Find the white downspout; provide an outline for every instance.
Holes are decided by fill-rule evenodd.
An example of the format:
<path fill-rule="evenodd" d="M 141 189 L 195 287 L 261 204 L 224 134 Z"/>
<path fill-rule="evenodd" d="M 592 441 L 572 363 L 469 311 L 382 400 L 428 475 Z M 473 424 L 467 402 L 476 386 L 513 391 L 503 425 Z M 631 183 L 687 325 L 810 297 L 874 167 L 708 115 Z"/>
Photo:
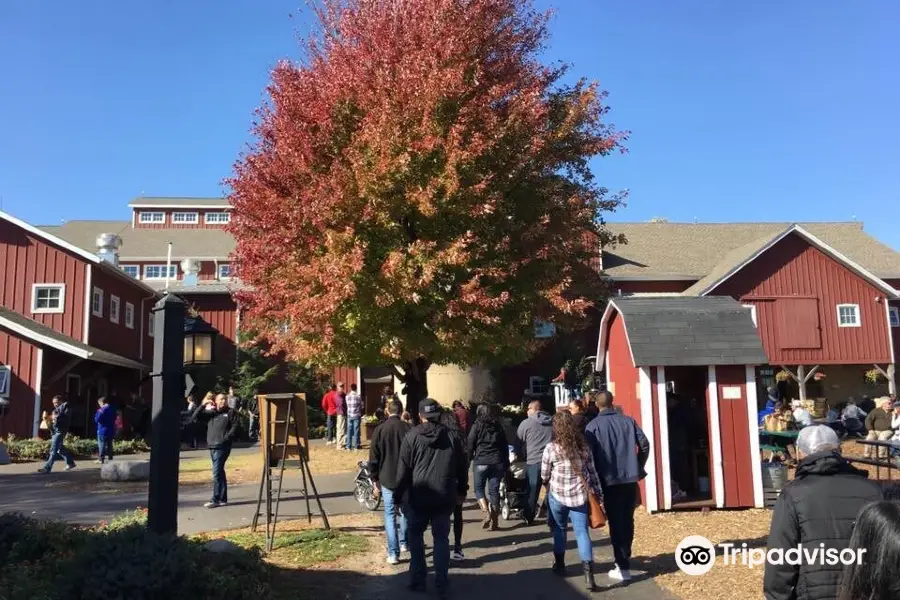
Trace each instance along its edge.
<path fill-rule="evenodd" d="M 169 287 L 170 280 L 170 276 L 172 257 L 172 243 L 168 241 L 167 246 L 167 258 L 165 278 L 165 290 L 168 291 Z"/>

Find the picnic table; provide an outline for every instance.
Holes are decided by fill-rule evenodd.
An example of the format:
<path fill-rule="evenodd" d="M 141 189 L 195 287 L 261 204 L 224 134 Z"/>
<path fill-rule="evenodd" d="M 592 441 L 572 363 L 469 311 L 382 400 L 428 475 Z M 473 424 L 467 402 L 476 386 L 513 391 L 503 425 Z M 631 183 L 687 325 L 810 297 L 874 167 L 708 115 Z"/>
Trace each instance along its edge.
<path fill-rule="evenodd" d="M 859 439 L 855 442 L 861 445 L 888 449 L 888 456 L 885 458 L 879 458 L 876 451 L 876 459 L 851 457 L 848 459 L 852 462 L 874 466 L 876 467 L 876 478 L 880 480 L 880 469 L 883 467 L 887 469 L 888 475 L 888 480 L 892 481 L 892 474 L 893 470 L 896 466 L 892 459 L 891 451 L 895 451 L 900 452 L 900 442 L 893 440 L 884 441 L 876 440 L 865 440 Z"/>
<path fill-rule="evenodd" d="M 784 454 L 790 458 L 789 447 L 794 445 L 799 434 L 799 430 L 772 431 L 760 429 L 760 450 L 763 452 L 769 452 L 773 454 Z"/>

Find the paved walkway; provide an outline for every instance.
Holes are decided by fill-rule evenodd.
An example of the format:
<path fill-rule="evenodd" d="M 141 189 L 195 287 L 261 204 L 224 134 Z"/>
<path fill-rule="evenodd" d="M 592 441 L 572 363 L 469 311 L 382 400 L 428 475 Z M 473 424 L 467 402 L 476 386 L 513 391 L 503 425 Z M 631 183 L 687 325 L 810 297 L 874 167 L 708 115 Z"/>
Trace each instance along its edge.
<path fill-rule="evenodd" d="M 462 600 L 571 600 L 587 598 L 646 600 L 674 600 L 674 596 L 664 591 L 644 574 L 636 572 L 634 581 L 626 586 L 610 580 L 605 574 L 612 566 L 612 556 L 606 529 L 593 532 L 597 590 L 593 595 L 584 591 L 582 571 L 571 530 L 567 552 L 568 576 L 563 580 L 552 574 L 549 567 L 552 562 L 552 539 L 545 521 L 530 527 L 519 521 L 501 522 L 501 531 L 491 532 L 480 529 L 480 513 L 473 504 L 464 513 L 466 523 L 463 535 L 465 561 L 451 563 L 450 580 L 452 598 Z M 373 577 L 361 587 L 352 600 L 422 600 L 428 596 L 407 591 L 408 566 L 405 562 L 396 568 L 396 575 Z M 429 532 L 425 532 L 429 569 L 431 564 Z M 433 596 L 433 573 L 429 572 L 429 592 Z"/>
<path fill-rule="evenodd" d="M 62 464 L 58 464 L 50 475 L 35 473 L 41 463 L 23 463 L 0 466 L 0 513 L 19 512 L 39 518 L 64 520 L 81 524 L 95 524 L 122 512 L 147 505 L 147 490 L 139 484 L 127 484 L 134 490 L 121 493 L 91 493 L 91 483 L 99 480 L 99 465 L 82 459 L 75 470 L 66 473 Z M 258 496 L 258 483 L 229 486 L 229 506 L 212 510 L 203 508 L 202 504 L 210 499 L 210 485 L 181 485 L 179 492 L 179 533 L 188 534 L 248 526 L 252 521 Z M 315 481 L 325 512 L 330 515 L 354 513 L 364 510 L 352 495 L 354 472 L 315 476 Z M 299 471 L 295 470 L 295 475 L 285 479 L 278 519 L 305 518 L 306 510 Z M 209 457 L 205 450 L 182 452 L 182 460 Z M 234 455 L 258 452 L 258 448 L 235 448 Z M 149 458 L 149 455 L 136 455 L 129 458 Z M 318 514 L 316 504 L 311 502 L 313 513 Z M 72 490 L 71 483 L 78 487 Z"/>

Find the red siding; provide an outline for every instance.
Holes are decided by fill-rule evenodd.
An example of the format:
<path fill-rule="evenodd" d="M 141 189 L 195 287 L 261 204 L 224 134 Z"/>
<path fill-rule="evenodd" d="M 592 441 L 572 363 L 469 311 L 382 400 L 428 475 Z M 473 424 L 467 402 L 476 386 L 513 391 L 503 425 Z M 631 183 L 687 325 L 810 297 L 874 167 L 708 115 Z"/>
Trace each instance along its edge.
<path fill-rule="evenodd" d="M 749 425 L 746 396 L 746 372 L 744 366 L 718 366 L 716 371 L 719 405 L 719 423 L 721 435 L 725 499 L 725 508 L 754 507 L 752 470 L 750 450 Z M 723 390 L 727 387 L 738 387 L 741 391 L 741 399 L 723 399 Z"/>
<path fill-rule="evenodd" d="M 152 359 L 152 348 L 146 336 L 149 319 L 149 311 L 154 301 L 149 292 L 138 287 L 129 281 L 106 272 L 102 268 L 94 267 L 92 278 L 92 288 L 103 289 L 103 316 L 99 317 L 92 313 L 90 317 L 90 331 L 89 344 L 134 360 L 141 360 L 141 325 L 144 324 L 145 344 L 143 352 L 144 362 L 149 364 Z M 111 299 L 113 295 L 119 297 L 119 324 L 111 322 Z M 135 313 L 134 326 L 131 330 L 126 326 L 125 314 L 126 303 L 133 304 Z"/>
<path fill-rule="evenodd" d="M 790 235 L 771 248 L 762 256 L 713 291 L 714 295 L 730 295 L 747 304 L 756 304 L 759 332 L 771 364 L 865 364 L 890 362 L 889 335 L 884 305 L 884 293 L 798 236 Z M 822 348 L 780 349 L 779 344 L 780 298 L 818 298 Z M 859 304 L 861 327 L 837 327 L 837 304 Z"/>
<path fill-rule="evenodd" d="M 623 413 L 635 419 L 639 426 L 645 427 L 641 420 L 640 400 L 637 388 L 639 381 L 639 369 L 634 367 L 627 338 L 624 322 L 618 313 L 614 313 L 609 319 L 607 337 L 607 346 L 608 358 L 606 366 L 610 390 L 614 393 L 614 403 L 621 407 Z M 640 498 L 646 498 L 646 492 L 645 481 L 639 482 Z M 657 455 L 659 446 L 654 445 Z M 652 435 L 648 430 L 646 435 Z"/>
<path fill-rule="evenodd" d="M 166 209 L 149 209 L 134 209 L 133 214 L 134 228 L 147 229 L 208 229 L 223 228 L 225 224 L 206 224 L 205 219 L 206 212 L 226 212 L 220 209 L 216 210 L 205 210 L 183 209 L 178 210 Z M 177 223 L 172 222 L 172 212 L 194 212 L 198 213 L 198 220 L 197 224 Z M 141 212 L 165 212 L 165 222 L 161 223 L 140 223 L 140 218 L 139 216 Z"/>
<path fill-rule="evenodd" d="M 358 383 L 357 378 L 357 367 L 351 366 L 344 366 L 340 367 L 336 367 L 332 370 L 333 384 L 341 383 L 345 383 L 345 390 L 348 391 L 351 384 Z"/>
<path fill-rule="evenodd" d="M 5 436 L 11 433 L 19 437 L 31 437 L 33 432 L 35 387 L 37 373 L 38 347 L 7 330 L 0 328 L 0 365 L 10 366 L 11 378 L 9 392 L 9 404 L 5 416 L 0 417 L 0 436 Z"/>
<path fill-rule="evenodd" d="M 624 294 L 651 293 L 679 293 L 684 291 L 694 284 L 695 280 L 651 281 L 645 281 L 613 280 L 610 286 L 612 295 L 620 292 Z"/>
<path fill-rule="evenodd" d="M 2 276 L 2 288 L 0 292 L 0 305 L 10 309 L 78 340 L 83 340 L 84 314 L 84 283 L 87 271 L 87 264 L 82 258 L 49 244 L 7 221 L 0 219 L 0 272 Z M 32 287 L 34 283 L 65 284 L 65 308 L 62 314 L 35 314 L 31 313 L 32 301 Z"/>
<path fill-rule="evenodd" d="M 219 332 L 217 347 L 217 363 L 229 362 L 233 364 L 235 360 L 237 337 L 237 305 L 233 297 L 228 294 L 183 294 L 182 298 L 200 314 L 201 318 L 213 327 Z"/>

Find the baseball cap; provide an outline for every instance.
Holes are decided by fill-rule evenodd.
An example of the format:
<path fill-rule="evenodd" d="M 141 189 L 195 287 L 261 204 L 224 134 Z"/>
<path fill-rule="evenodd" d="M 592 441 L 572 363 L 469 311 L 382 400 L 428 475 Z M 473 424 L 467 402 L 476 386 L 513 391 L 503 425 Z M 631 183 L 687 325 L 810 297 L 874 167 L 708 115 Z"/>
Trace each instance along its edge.
<path fill-rule="evenodd" d="M 421 417 L 429 420 L 438 418 L 441 412 L 441 406 L 437 401 L 431 398 L 426 398 L 420 402 L 419 409 L 419 413 Z"/>
<path fill-rule="evenodd" d="M 836 432 L 830 427 L 823 425 L 805 426 L 800 432 L 797 439 L 797 446 L 800 451 L 807 455 L 829 450 L 836 450 L 840 448 L 840 440 Z"/>

